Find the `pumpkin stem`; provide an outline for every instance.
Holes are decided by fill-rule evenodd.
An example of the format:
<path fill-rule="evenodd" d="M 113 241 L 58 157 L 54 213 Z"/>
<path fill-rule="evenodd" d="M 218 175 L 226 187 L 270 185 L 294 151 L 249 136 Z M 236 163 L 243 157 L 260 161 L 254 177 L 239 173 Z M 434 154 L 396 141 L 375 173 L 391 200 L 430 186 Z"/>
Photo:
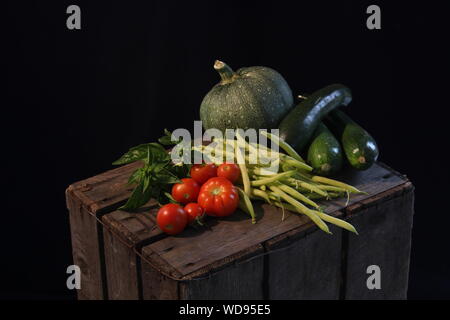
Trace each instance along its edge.
<path fill-rule="evenodd" d="M 224 83 L 228 83 L 232 81 L 236 74 L 235 73 L 227 64 L 221 61 L 217 60 L 216 60 L 214 64 L 214 69 L 218 71 L 219 75 L 220 75 L 222 80 L 221 82 Z"/>

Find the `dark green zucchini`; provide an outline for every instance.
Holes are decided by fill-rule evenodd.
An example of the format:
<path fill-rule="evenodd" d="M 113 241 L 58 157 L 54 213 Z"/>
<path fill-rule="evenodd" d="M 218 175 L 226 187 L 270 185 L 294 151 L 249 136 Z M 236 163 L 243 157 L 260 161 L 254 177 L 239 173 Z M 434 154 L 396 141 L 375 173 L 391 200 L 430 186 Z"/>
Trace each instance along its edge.
<path fill-rule="evenodd" d="M 327 176 L 337 173 L 341 169 L 343 161 L 343 156 L 341 146 L 330 130 L 321 122 L 320 122 L 314 133 L 313 138 L 308 150 L 307 159 L 308 163 L 314 168 L 314 172 L 320 175 Z"/>
<path fill-rule="evenodd" d="M 315 92 L 299 104 L 285 116 L 279 125 L 279 129 L 280 137 L 294 148 L 299 154 L 308 143 L 317 126 L 324 116 L 334 109 L 340 106 L 349 104 L 352 99 L 350 89 L 340 84 L 332 84 Z"/>
<path fill-rule="evenodd" d="M 340 140 L 347 159 L 351 166 L 359 170 L 365 170 L 372 166 L 373 163 L 377 160 L 379 153 L 377 143 L 369 133 L 356 123 L 341 110 L 333 110 L 325 119 L 326 123 L 328 126 Z"/>

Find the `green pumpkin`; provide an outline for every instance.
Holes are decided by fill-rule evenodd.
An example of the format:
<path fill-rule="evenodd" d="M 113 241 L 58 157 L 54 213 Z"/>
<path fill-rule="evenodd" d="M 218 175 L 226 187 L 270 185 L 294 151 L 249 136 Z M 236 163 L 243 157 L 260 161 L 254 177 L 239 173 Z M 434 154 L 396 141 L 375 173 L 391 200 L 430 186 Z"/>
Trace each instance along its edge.
<path fill-rule="evenodd" d="M 200 107 L 200 117 L 205 129 L 216 128 L 223 132 L 228 128 L 232 129 L 237 128 L 247 129 L 252 128 L 257 129 L 270 129 L 277 128 L 278 124 L 293 106 L 293 99 L 292 92 L 287 83 L 281 75 L 273 69 L 260 66 L 242 68 L 235 72 L 227 65 L 220 61 L 216 61 L 214 67 L 221 76 L 221 81 L 212 88 L 204 98 Z"/>

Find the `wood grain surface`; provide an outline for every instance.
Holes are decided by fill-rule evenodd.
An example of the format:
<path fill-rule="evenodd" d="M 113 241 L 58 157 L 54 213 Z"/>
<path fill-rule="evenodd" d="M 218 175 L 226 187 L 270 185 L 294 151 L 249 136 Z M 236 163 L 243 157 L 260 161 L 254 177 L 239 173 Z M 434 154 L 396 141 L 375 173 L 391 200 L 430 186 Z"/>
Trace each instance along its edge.
<path fill-rule="evenodd" d="M 257 223 L 252 226 L 250 217 L 240 211 L 227 218 L 207 220 L 208 228 L 195 229 L 190 227 L 178 236 L 166 236 L 155 225 L 156 206 L 152 201 L 136 214 L 116 210 L 129 196 L 132 189 L 125 184 L 131 172 L 141 164 L 136 163 L 118 168 L 72 185 L 66 191 L 68 207 L 70 212 L 74 260 L 82 269 L 82 289 L 78 297 L 90 299 L 267 299 L 309 299 L 368 298 L 375 295 L 382 298 L 404 297 L 408 270 L 413 197 L 405 190 L 412 187 L 405 177 L 379 162 L 365 172 L 347 171 L 337 178 L 369 193 L 368 195 L 352 195 L 348 203 L 346 199 L 339 199 L 322 203 L 325 212 L 348 220 L 356 226 L 361 236 L 350 235 L 347 231 L 331 226 L 333 235 L 327 235 L 316 228 L 307 217 L 286 211 L 282 222 L 282 211 L 270 205 L 256 202 Z M 400 250 L 401 262 L 393 263 L 384 262 L 387 278 L 393 284 L 383 293 L 369 293 L 361 296 L 360 281 L 368 274 L 351 269 L 370 262 L 371 254 L 361 254 L 367 249 L 370 253 L 374 238 L 380 234 L 384 230 L 383 236 L 386 240 L 378 241 L 372 252 L 384 252 L 387 262 Z M 396 225 L 403 223 L 402 227 L 398 229 L 401 239 L 393 233 Z M 402 271 L 403 276 L 395 279 L 391 274 Z M 399 244 L 389 247 L 387 242 L 396 240 Z"/>
<path fill-rule="evenodd" d="M 132 171 L 133 171 L 142 164 L 137 162 L 114 169 L 101 174 L 75 183 L 69 186 L 66 191 L 66 201 L 70 216 L 71 238 L 74 264 L 78 265 L 81 270 L 81 288 L 78 292 L 78 298 L 95 300 L 107 298 L 107 287 L 103 248 L 103 229 L 99 223 L 99 219 L 101 215 L 118 207 L 124 203 L 131 193 L 132 189 L 126 183 Z"/>

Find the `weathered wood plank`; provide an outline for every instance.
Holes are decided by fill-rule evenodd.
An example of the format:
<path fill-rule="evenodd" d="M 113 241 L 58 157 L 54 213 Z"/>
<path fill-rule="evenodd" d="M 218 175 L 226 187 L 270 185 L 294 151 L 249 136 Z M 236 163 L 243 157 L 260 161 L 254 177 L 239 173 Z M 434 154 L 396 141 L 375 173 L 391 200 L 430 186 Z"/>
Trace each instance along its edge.
<path fill-rule="evenodd" d="M 118 210 L 103 216 L 102 220 L 106 229 L 105 234 L 109 239 L 112 235 L 121 241 L 105 241 L 106 271 L 108 278 L 108 290 L 110 299 L 137 299 L 139 295 L 139 286 L 136 282 L 139 278 L 138 269 L 135 263 L 139 258 L 140 244 L 152 242 L 165 237 L 158 228 L 155 228 L 154 223 L 157 208 L 152 208 L 149 212 L 137 213 L 129 213 Z M 256 270 L 249 275 L 249 282 L 241 284 L 240 296 L 251 298 L 262 298 L 262 290 L 255 291 L 254 282 L 255 276 L 262 284 L 262 257 L 254 261 L 247 266 L 237 267 L 222 271 L 220 275 L 210 275 L 207 280 L 201 281 L 195 280 L 181 284 L 182 289 L 179 296 L 177 282 L 166 277 L 144 262 L 141 267 L 142 273 L 142 283 L 143 291 L 142 295 L 144 299 L 170 299 L 176 296 L 183 299 L 188 298 L 199 297 L 206 292 L 207 285 L 225 286 L 215 293 L 216 300 L 233 291 L 236 298 L 236 291 L 234 287 L 237 281 L 243 282 L 242 276 L 235 278 L 234 283 L 231 279 L 232 275 L 238 276 L 241 269 L 249 269 Z M 212 269 L 216 270 L 222 268 L 226 265 L 235 264 L 239 258 L 248 258 L 252 254 L 262 253 L 262 247 L 258 246 L 258 250 L 248 249 L 241 253 L 210 265 L 205 272 L 201 269 L 198 273 L 201 278 Z M 152 257 L 152 252 L 147 249 L 141 254 L 147 259 L 155 263 Z M 226 285 L 234 290 L 224 291 Z M 123 279 L 127 279 L 127 283 L 123 284 Z M 168 268 L 161 264 L 162 269 Z M 211 292 L 208 296 L 214 297 Z M 176 273 L 177 278 L 181 276 Z"/>
<path fill-rule="evenodd" d="M 80 300 L 88 299 L 97 300 L 105 299 L 106 293 L 104 288 L 105 284 L 102 277 L 100 257 L 100 247 L 98 239 L 98 225 L 95 217 L 87 213 L 79 200 L 71 195 L 69 190 L 67 190 L 66 197 L 67 206 L 70 213 L 70 224 L 73 259 L 74 264 L 80 267 L 81 273 L 81 289 L 77 291 L 79 301 Z"/>
<path fill-rule="evenodd" d="M 255 204 L 255 210 L 258 216 L 258 221 L 257 225 L 252 225 L 248 217 L 243 212 L 238 212 L 227 218 L 211 221 L 210 230 L 187 230 L 177 237 L 168 237 L 150 245 L 152 251 L 159 255 L 169 264 L 184 276 L 219 260 L 284 233 L 301 226 L 309 221 L 306 217 L 288 212 L 285 220 L 281 221 L 281 210 L 270 205 L 264 204 Z M 344 180 L 370 193 L 369 195 L 359 195 L 351 198 L 350 204 L 361 201 L 405 182 L 405 178 L 396 175 L 379 165 L 375 165 L 370 169 L 366 171 L 348 174 L 349 178 Z M 346 200 L 332 201 L 324 211 L 334 212 L 345 207 Z M 230 234 L 239 236 L 230 237 Z"/>
<path fill-rule="evenodd" d="M 191 279 L 180 282 L 179 287 L 179 298 L 189 300 L 242 300 L 248 299 L 252 300 L 264 298 L 264 250 L 261 244 L 247 249 L 230 258 L 231 264 L 222 265 L 218 271 L 211 272 L 215 267 L 207 268 L 207 273 L 199 272 L 199 277 L 192 277 Z"/>
<path fill-rule="evenodd" d="M 109 231 L 104 231 L 105 259 L 108 290 L 108 298 L 111 300 L 138 300 L 140 293 L 138 287 L 138 273 L 137 269 L 138 261 L 134 251 L 123 243 L 120 239 Z"/>
<path fill-rule="evenodd" d="M 334 235 L 329 235 L 308 224 L 267 241 L 265 245 L 268 252 L 266 266 L 268 299 L 324 300 L 339 299 L 340 291 L 342 239 L 342 232 L 348 232 L 334 226 L 330 226 L 330 230 Z M 341 211 L 333 214 L 338 217 L 342 216 Z"/>
<path fill-rule="evenodd" d="M 209 228 L 200 230 L 190 229 L 185 230 L 182 234 L 176 237 L 168 237 L 159 241 L 149 245 L 152 251 L 159 255 L 173 267 L 184 276 L 195 271 L 206 267 L 217 261 L 223 259 L 247 248 L 258 244 L 277 234 L 282 233 L 291 229 L 298 225 L 300 221 L 304 221 L 303 217 L 293 214 L 287 214 L 287 218 L 283 221 L 281 221 L 282 214 L 281 210 L 269 205 L 256 204 L 255 211 L 260 218 L 256 224 L 252 226 L 250 218 L 244 213 L 239 210 L 231 216 L 223 219 L 208 220 Z"/>
<path fill-rule="evenodd" d="M 100 227 L 99 220 L 100 215 L 121 205 L 129 196 L 132 190 L 126 183 L 132 171 L 141 165 L 140 163 L 134 163 L 129 165 L 123 166 L 75 183 L 69 186 L 66 191 L 66 201 L 70 217 L 72 248 L 74 263 L 80 267 L 81 271 L 81 288 L 78 292 L 79 299 L 107 299 L 106 279 L 103 252 L 103 229 Z"/>
<path fill-rule="evenodd" d="M 359 236 L 348 234 L 346 269 L 345 299 L 406 299 L 409 268 L 414 195 L 412 183 L 408 182 L 402 185 L 359 203 L 347 209 L 348 219 L 359 231 Z M 378 265 L 381 270 L 381 289 L 369 290 L 366 283 L 369 276 L 366 272 L 369 265 Z"/>
<path fill-rule="evenodd" d="M 141 213 L 130 213 L 118 210 L 103 216 L 102 219 L 105 229 L 104 234 L 105 238 L 104 247 L 109 298 L 113 300 L 121 300 L 138 299 L 141 297 L 140 286 L 140 259 L 136 252 L 140 250 L 140 246 L 151 241 L 155 241 L 165 236 L 155 224 L 155 216 L 157 209 L 154 204 L 154 200 L 144 207 Z"/>
<path fill-rule="evenodd" d="M 199 299 L 203 297 L 211 299 L 232 299 L 227 297 L 230 292 L 238 290 L 232 277 L 239 277 L 247 283 L 238 295 L 245 298 L 280 297 L 291 299 L 307 298 L 299 288 L 301 282 L 313 281 L 314 277 L 301 278 L 286 284 L 287 289 L 283 291 L 281 286 L 271 284 L 284 282 L 289 278 L 277 279 L 278 274 L 265 271 L 264 266 L 272 270 L 287 267 L 275 264 L 277 253 L 281 258 L 282 252 L 273 252 L 265 259 L 258 254 L 264 242 L 268 251 L 285 246 L 288 241 L 294 244 L 287 251 L 307 256 L 314 247 L 324 252 L 328 259 L 336 259 L 334 246 L 341 246 L 340 229 L 333 228 L 335 235 L 329 236 L 321 232 L 314 232 L 315 228 L 307 217 L 287 212 L 285 221 L 281 221 L 282 211 L 272 206 L 257 204 L 258 224 L 252 225 L 248 216 L 241 212 L 224 219 L 209 219 L 210 229 L 195 230 L 191 228 L 174 237 L 162 235 L 160 231 L 154 224 L 156 209 L 135 214 L 117 211 L 107 214 L 126 201 L 132 189 L 125 184 L 131 172 L 141 164 L 137 163 L 113 170 L 72 185 L 67 190 L 67 201 L 71 216 L 72 239 L 74 250 L 74 260 L 82 269 L 82 290 L 79 294 L 80 298 L 95 299 L 105 298 L 108 291 L 111 299 L 135 299 L 141 297 L 145 299 Z M 380 193 L 405 183 L 405 178 L 380 164 L 376 164 L 370 170 L 362 172 L 346 172 L 341 179 L 370 193 L 366 195 L 351 196 L 350 207 L 354 210 L 363 203 L 372 203 Z M 313 296 L 328 298 L 336 297 L 337 288 L 329 286 L 328 291 L 324 288 L 313 289 Z M 347 206 L 345 199 L 328 202 L 325 210 L 331 214 Z M 306 274 L 312 272 L 302 262 L 312 259 L 303 257 L 291 262 Z M 270 281 L 265 291 L 254 284 L 263 283 L 264 272 L 269 276 Z M 323 272 L 330 279 L 337 269 L 325 268 Z M 255 256 L 259 256 L 236 267 L 235 262 Z M 228 288 L 220 294 L 219 287 Z M 104 258 L 108 264 L 106 268 L 103 262 Z M 105 228 L 100 228 L 100 219 Z M 206 277 L 201 280 L 189 280 Z M 318 266 L 312 261 L 311 266 Z M 328 243 L 332 237 L 334 242 Z M 107 291 L 105 279 L 108 283 Z"/>
<path fill-rule="evenodd" d="M 140 253 L 141 260 L 142 284 L 142 296 L 144 300 L 172 300 L 179 299 L 179 279 L 181 278 L 181 274 L 175 270 L 165 261 L 158 255 L 156 254 L 148 247 L 143 247 Z"/>
<path fill-rule="evenodd" d="M 133 189 L 132 186 L 127 185 L 128 178 L 134 170 L 142 166 L 142 162 L 137 162 L 122 166 L 84 180 L 75 183 L 69 186 L 71 193 L 79 199 L 88 212 L 95 215 L 113 210 L 125 202 L 129 197 Z"/>
<path fill-rule="evenodd" d="M 141 260 L 142 284 L 142 298 L 145 300 L 178 300 L 179 298 L 178 286 L 179 282 L 168 277 L 167 277 L 160 272 Z"/>
<path fill-rule="evenodd" d="M 333 212 L 339 210 L 341 210 L 346 207 L 372 197 L 380 193 L 404 183 L 408 180 L 406 177 L 398 173 L 382 163 L 378 162 L 369 169 L 365 171 L 360 171 L 348 169 L 340 173 L 335 179 L 345 182 L 356 187 L 360 190 L 368 193 L 367 195 L 363 194 L 359 195 L 352 194 L 348 202 L 346 198 L 335 199 L 322 204 L 325 206 L 325 212 Z"/>
<path fill-rule="evenodd" d="M 257 299 L 262 299 L 264 295 L 263 289 L 264 273 L 263 255 L 264 251 L 262 245 L 258 245 L 246 249 L 222 260 L 216 262 L 204 269 L 192 274 L 186 279 L 157 254 L 156 254 L 147 246 L 142 249 L 142 277 L 143 299 L 187 299 L 191 300 L 202 299 L 212 300 Z"/>

